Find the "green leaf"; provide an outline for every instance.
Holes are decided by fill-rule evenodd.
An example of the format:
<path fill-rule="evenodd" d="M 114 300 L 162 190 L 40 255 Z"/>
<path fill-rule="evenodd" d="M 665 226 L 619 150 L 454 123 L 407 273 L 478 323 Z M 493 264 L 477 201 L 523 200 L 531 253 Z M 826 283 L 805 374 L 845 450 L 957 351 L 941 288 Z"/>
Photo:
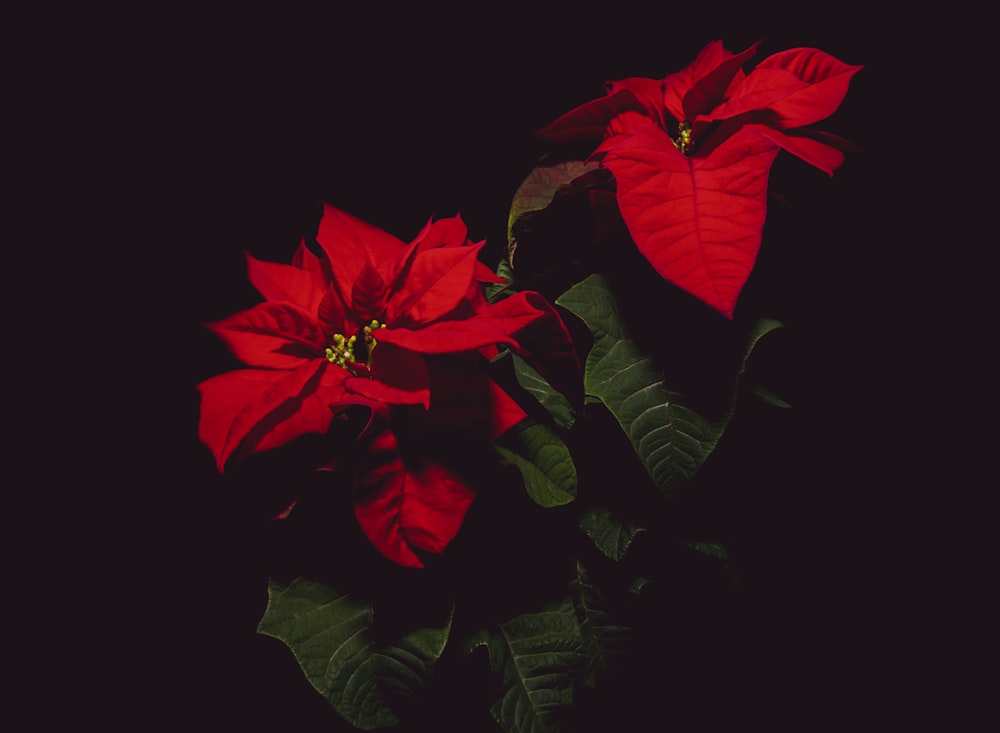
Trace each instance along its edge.
<path fill-rule="evenodd" d="M 691 478 L 707 457 L 718 438 L 716 432 L 707 421 L 683 405 L 679 396 L 669 392 L 662 375 L 629 335 L 618 314 L 616 300 L 605 278 L 599 275 L 592 275 L 557 298 L 556 303 L 580 317 L 594 336 L 594 342 L 585 364 L 584 384 L 586 393 L 596 397 L 612 412 L 622 427 L 647 471 L 664 495 L 672 495 Z"/>
<path fill-rule="evenodd" d="M 588 509 L 580 518 L 579 525 L 602 553 L 609 558 L 615 561 L 619 561 L 624 557 L 636 534 L 646 529 L 631 522 L 623 521 L 608 509 L 599 507 Z"/>
<path fill-rule="evenodd" d="M 528 418 L 502 436 L 495 444 L 495 448 L 505 462 L 517 468 L 521 474 L 528 494 L 539 506 L 552 507 L 567 504 L 575 498 L 577 489 L 577 477 L 576 468 L 568 448 L 552 427 Z"/>
<path fill-rule="evenodd" d="M 452 618 L 450 611 L 440 626 L 421 628 L 394 633 L 393 638 L 374 640 L 372 602 L 353 594 L 342 592 L 315 581 L 299 578 L 286 585 L 269 581 L 267 606 L 257 632 L 283 641 L 293 653 L 308 680 L 343 718 L 356 727 L 367 730 L 388 727 L 400 721 L 392 709 L 392 701 L 416 694 L 425 684 L 448 639 Z"/>
<path fill-rule="evenodd" d="M 792 406 L 787 402 L 762 386 L 757 385 L 751 388 L 752 393 L 767 404 L 784 409 L 788 409 Z"/>
<path fill-rule="evenodd" d="M 637 597 L 641 596 L 643 589 L 653 581 L 648 578 L 641 577 L 634 580 L 629 587 L 629 592 Z"/>
<path fill-rule="evenodd" d="M 467 652 L 483 646 L 488 650 L 491 666 L 499 682 L 501 696 L 491 707 L 491 714 L 505 733 L 557 733 L 560 729 L 560 718 L 572 705 L 574 688 L 585 665 L 587 654 L 572 601 L 568 598 L 539 612 L 520 615 L 489 630 L 483 630 L 469 641 Z"/>
<path fill-rule="evenodd" d="M 746 361 L 754 346 L 761 337 L 782 324 L 772 320 L 762 320 L 756 325 L 743 358 L 737 370 L 730 408 L 721 419 L 711 422 L 687 407 L 680 395 L 668 389 L 663 375 L 632 338 L 619 315 L 617 301 L 607 280 L 602 275 L 592 275 L 555 299 L 557 303 L 582 319 L 594 336 L 594 343 L 586 360 L 584 380 L 586 393 L 599 399 L 614 415 L 630 440 L 643 465 L 664 496 L 672 496 L 689 482 L 716 446 L 731 418 L 735 407 L 739 378 L 745 370 Z"/>
<path fill-rule="evenodd" d="M 623 660 L 632 629 L 627 626 L 612 623 L 605 599 L 596 586 L 590 583 L 586 570 L 577 562 L 577 577 L 571 582 L 572 598 L 585 647 L 588 665 L 583 680 L 586 685 L 593 687 Z"/>
<path fill-rule="evenodd" d="M 570 430 L 575 419 L 575 413 L 569 401 L 562 393 L 555 389 L 534 369 L 522 358 L 513 353 L 513 360 L 515 375 L 520 385 L 533 395 L 552 417 L 557 426 L 565 430 Z"/>
<path fill-rule="evenodd" d="M 510 295 L 514 292 L 513 286 L 514 280 L 514 272 L 508 260 L 505 256 L 498 264 L 496 274 L 507 282 L 501 283 L 491 283 L 485 287 L 485 295 L 489 303 L 494 303 Z"/>
<path fill-rule="evenodd" d="M 725 561 L 729 559 L 728 552 L 722 544 L 714 542 L 709 542 L 695 541 L 693 542 L 686 542 L 685 546 L 699 553 L 716 559 Z"/>

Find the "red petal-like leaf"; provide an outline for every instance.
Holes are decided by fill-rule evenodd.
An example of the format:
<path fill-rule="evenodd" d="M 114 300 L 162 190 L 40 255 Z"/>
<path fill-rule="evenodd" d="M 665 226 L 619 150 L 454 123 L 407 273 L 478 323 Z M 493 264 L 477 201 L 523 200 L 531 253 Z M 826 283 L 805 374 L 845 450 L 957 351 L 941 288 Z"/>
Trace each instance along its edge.
<path fill-rule="evenodd" d="M 326 335 L 317 319 L 297 306 L 287 303 L 265 302 L 206 326 L 220 337 L 237 357 L 249 366 L 273 369 L 294 369 L 304 361 L 322 355 L 326 346 Z"/>
<path fill-rule="evenodd" d="M 478 256 L 483 244 L 466 247 L 452 247 L 431 249 L 417 254 L 409 268 L 400 290 L 392 294 L 386 306 L 386 324 L 410 327 L 429 323 L 452 311 L 465 297 L 474 278 Z"/>
<path fill-rule="evenodd" d="M 761 125 L 749 125 L 747 126 L 756 129 L 758 133 L 772 141 L 783 149 L 832 176 L 834 171 L 842 164 L 844 157 L 842 152 L 821 142 L 808 137 L 786 134 L 774 129 Z"/>
<path fill-rule="evenodd" d="M 621 91 L 631 92 L 642 105 L 641 113 L 662 126 L 665 126 L 663 99 L 663 82 L 659 79 L 651 79 L 643 77 L 631 77 L 611 82 L 610 87 L 611 94 Z M 621 112 L 637 111 L 632 109 Z"/>
<path fill-rule="evenodd" d="M 538 137 L 558 143 L 597 141 L 602 139 L 608 123 L 616 116 L 626 111 L 647 112 L 646 107 L 630 90 L 622 89 L 606 96 L 586 103 L 563 115 L 534 134 Z"/>
<path fill-rule="evenodd" d="M 468 243 L 466 226 L 459 216 L 436 220 L 430 219 L 406 248 L 396 262 L 396 269 L 392 272 L 389 280 L 392 291 L 400 288 L 417 253 L 430 249 L 442 247 L 460 247 Z"/>
<path fill-rule="evenodd" d="M 474 244 L 467 238 L 467 227 L 459 215 L 434 221 L 429 221 L 421 230 L 411 243 L 406 252 L 399 260 L 399 269 L 394 275 L 393 290 L 402 288 L 413 260 L 419 252 L 444 247 L 450 248 L 483 245 L 483 242 Z M 483 282 L 492 282 L 496 276 L 479 261 L 476 268 L 477 277 Z M 480 278 L 487 273 L 485 280 Z"/>
<path fill-rule="evenodd" d="M 328 333 L 343 333 L 348 330 L 346 310 L 341 300 L 341 296 L 336 287 L 331 282 L 317 309 L 317 316 L 319 321 Z"/>
<path fill-rule="evenodd" d="M 283 509 L 272 517 L 273 520 L 285 520 L 290 516 L 292 511 L 299 502 L 301 497 L 296 497 Z"/>
<path fill-rule="evenodd" d="M 754 55 L 760 42 L 759 41 L 739 54 L 729 57 L 720 63 L 708 73 L 697 80 L 692 87 L 684 94 L 682 103 L 683 119 L 691 121 L 698 115 L 711 111 L 721 100 L 735 77 L 742 72 L 742 65 Z"/>
<path fill-rule="evenodd" d="M 475 265 L 474 276 L 477 283 L 503 283 L 508 282 L 497 274 L 481 261 L 477 261 Z M 476 287 L 474 284 L 469 287 Z"/>
<path fill-rule="evenodd" d="M 394 344 L 418 353 L 429 354 L 445 354 L 476 350 L 483 347 L 504 344 L 514 347 L 518 345 L 514 335 L 537 320 L 544 317 L 547 313 L 533 305 L 528 296 L 521 294 L 514 294 L 485 308 L 475 315 L 466 319 L 440 321 L 418 330 L 405 329 L 388 327 L 379 331 L 379 341 Z"/>
<path fill-rule="evenodd" d="M 729 119 L 739 115 L 766 109 L 771 105 L 800 91 L 806 87 L 805 83 L 791 74 L 780 70 L 753 71 L 734 89 L 732 95 L 726 102 L 698 117 L 698 122 L 709 122 Z"/>
<path fill-rule="evenodd" d="M 373 349 L 371 362 L 374 379 L 360 378 L 349 378 L 344 385 L 352 392 L 386 404 L 420 404 L 426 409 L 430 404 L 430 392 L 427 368 L 422 356 L 389 343 L 380 343 Z"/>
<path fill-rule="evenodd" d="M 678 121 L 685 119 L 683 99 L 699 80 L 707 76 L 722 63 L 734 55 L 725 48 L 720 40 L 714 40 L 705 45 L 692 63 L 683 69 L 668 75 L 663 79 L 663 103 L 666 110 Z"/>
<path fill-rule="evenodd" d="M 367 452 L 355 482 L 355 513 L 362 530 L 379 551 L 392 561 L 406 567 L 419 568 L 425 566 L 417 552 L 441 553 L 458 532 L 467 511 L 475 496 L 473 489 L 442 465 L 425 460 L 414 466 L 406 465 L 400 456 L 396 436 L 387 428 L 373 433 L 366 443 Z"/>
<path fill-rule="evenodd" d="M 322 261 L 307 247 L 303 238 L 300 242 L 293 256 L 291 264 L 310 273 L 318 280 L 325 281 L 328 276 L 328 272 L 324 269 Z"/>
<path fill-rule="evenodd" d="M 403 405 L 408 404 L 421 405 L 427 408 L 430 403 L 430 392 L 426 388 L 418 390 L 409 390 L 400 388 L 372 379 L 351 377 L 347 381 L 344 386 L 354 394 L 388 405 Z"/>
<path fill-rule="evenodd" d="M 476 350 L 485 346 L 502 344 L 515 345 L 515 341 L 507 332 L 506 324 L 489 317 L 478 316 L 470 319 L 441 321 L 416 330 L 388 327 L 379 331 L 379 340 L 383 343 L 390 343 L 415 352 L 425 354 L 451 354 Z M 518 324 L 524 319 L 515 319 Z"/>
<path fill-rule="evenodd" d="M 458 431 L 465 436 L 471 436 L 490 444 L 505 432 L 526 418 L 527 414 L 505 391 L 490 378 L 484 368 L 486 364 L 485 360 L 472 356 L 459 358 L 435 360 L 431 362 L 430 369 L 432 401 L 431 408 L 426 417 L 426 424 L 446 430 Z"/>
<path fill-rule="evenodd" d="M 514 350 L 523 358 L 557 390 L 565 396 L 576 409 L 582 409 L 584 396 L 582 367 L 568 330 L 555 308 L 538 293 L 526 291 L 514 294 L 497 305 L 501 306 L 514 298 L 523 297 L 528 307 L 540 311 L 543 315 L 512 334 L 518 343 Z"/>
<path fill-rule="evenodd" d="M 312 314 L 316 313 L 326 287 L 322 280 L 318 279 L 310 272 L 296 266 L 262 261 L 245 252 L 249 280 L 265 299 L 272 302 L 289 302 L 299 307 L 306 312 Z"/>
<path fill-rule="evenodd" d="M 391 278 L 391 273 L 397 260 L 407 247 L 402 241 L 386 232 L 329 205 L 324 204 L 324 211 L 317 233 L 317 240 L 327 257 L 333 276 L 342 295 L 348 299 L 356 281 L 366 266 L 375 266 L 387 283 Z"/>
<path fill-rule="evenodd" d="M 765 79 L 788 73 L 801 84 L 801 88 L 793 91 L 779 99 L 768 104 L 767 109 L 772 116 L 768 121 L 783 129 L 809 125 L 826 118 L 838 108 L 847 93 L 851 77 L 864 67 L 844 63 L 826 52 L 813 48 L 796 48 L 774 54 L 760 62 L 739 87 L 737 93 L 742 95 L 744 86 L 751 88 L 776 83 Z M 759 82 L 755 75 L 766 80 Z"/>
<path fill-rule="evenodd" d="M 793 131 L 796 136 L 807 136 L 836 149 L 847 152 L 859 152 L 864 149 L 859 145 L 852 141 L 835 134 L 811 128 L 804 128 Z"/>
<path fill-rule="evenodd" d="M 426 392 L 429 388 L 429 380 L 426 363 L 423 355 L 402 348 L 390 343 L 377 343 L 371 354 L 371 371 L 375 380 L 399 389 L 415 392 Z M 410 399 L 406 404 L 413 404 Z M 429 405 L 424 401 L 424 407 Z"/>
<path fill-rule="evenodd" d="M 516 401 L 511 398 L 501 387 L 491 380 L 490 385 L 490 394 L 491 398 L 490 413 L 491 419 L 489 423 L 490 430 L 486 437 L 492 442 L 509 430 L 527 418 L 527 414 Z"/>
<path fill-rule="evenodd" d="M 731 318 L 740 292 L 753 267 L 760 244 L 766 213 L 767 177 L 779 147 L 751 127 L 742 129 L 703 158 L 683 156 L 663 131 L 648 125 L 632 136 L 613 139 L 604 146 L 606 153 L 603 162 L 616 177 L 620 210 L 637 247 L 662 276 Z"/>
<path fill-rule="evenodd" d="M 386 294 L 386 284 L 379 272 L 368 263 L 364 264 L 355 281 L 352 289 L 350 302 L 352 310 L 362 323 L 367 323 L 374 319 L 381 317 Z"/>
<path fill-rule="evenodd" d="M 341 384 L 349 373 L 322 360 L 313 360 L 292 371 L 276 371 L 249 369 L 233 371 L 210 378 L 197 386 L 202 397 L 198 436 L 213 451 L 219 471 L 223 471 L 226 463 L 241 446 L 244 453 L 259 452 L 280 446 L 304 434 L 326 432 L 334 413 L 327 406 L 345 399 Z"/>
<path fill-rule="evenodd" d="M 421 231 L 413 241 L 421 251 L 441 247 L 458 247 L 465 246 L 468 241 L 466 225 L 460 216 L 442 218 L 428 223 Z"/>

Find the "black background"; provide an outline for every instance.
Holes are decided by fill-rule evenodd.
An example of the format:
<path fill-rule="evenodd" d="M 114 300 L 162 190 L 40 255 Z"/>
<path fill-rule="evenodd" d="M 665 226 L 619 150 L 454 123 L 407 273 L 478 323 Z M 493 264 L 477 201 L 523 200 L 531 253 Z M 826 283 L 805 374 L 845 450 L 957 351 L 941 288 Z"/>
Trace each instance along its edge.
<path fill-rule="evenodd" d="M 88 358 L 62 424 L 73 457 L 65 474 L 95 476 L 88 488 L 70 489 L 59 517 L 60 535 L 95 552 L 65 554 L 58 564 L 68 579 L 58 594 L 86 612 L 57 611 L 61 638 L 87 642 L 88 662 L 69 664 L 74 715 L 136 730 L 260 728 L 338 731 L 347 728 L 303 678 L 287 648 L 254 632 L 266 601 L 265 503 L 218 477 L 210 452 L 197 441 L 197 382 L 236 366 L 224 348 L 201 326 L 257 302 L 245 276 L 243 253 L 283 262 L 315 224 L 317 203 L 324 200 L 408 241 L 431 216 L 462 215 L 473 239 L 487 239 L 490 264 L 502 252 L 509 199 L 542 148 L 530 134 L 563 112 L 603 93 L 603 81 L 630 76 L 660 77 L 686 65 L 708 41 L 720 38 L 734 52 L 762 39 L 757 59 L 794 46 L 816 46 L 850 64 L 864 64 L 839 111 L 818 126 L 860 144 L 832 178 L 783 152 L 774 166 L 771 186 L 785 201 L 771 210 L 759 261 L 737 310 L 778 318 L 789 326 L 759 367 L 798 405 L 792 418 L 761 412 L 734 426 L 731 464 L 717 471 L 740 485 L 718 509 L 745 558 L 741 596 L 720 614 L 729 629 L 702 660 L 692 644 L 681 647 L 690 675 L 650 670 L 628 704 L 650 706 L 629 715 L 651 727 L 740 724 L 809 730 L 898 719 L 901 709 L 925 718 L 941 711 L 937 697 L 914 695 L 939 647 L 897 599 L 931 594 L 892 534 L 918 510 L 899 501 L 906 379 L 896 363 L 919 324 L 902 316 L 914 260 L 896 215 L 912 206 L 903 193 L 913 182 L 896 167 L 910 138 L 897 134 L 892 116 L 907 91 L 899 61 L 919 39 L 886 31 L 887 23 L 841 5 L 835 14 L 677 6 L 651 18 L 639 3 L 610 6 L 437 10 L 421 6 L 274 13 L 266 10 L 188 14 L 170 10 L 115 18 L 124 32 L 90 36 L 80 54 L 57 55 L 58 99 L 43 128 L 53 150 L 73 150 L 44 176 L 48 204 L 93 227 L 85 248 L 72 246 L 62 264 L 89 325 L 66 338 Z M 910 56 L 910 77 L 934 78 L 930 62 Z M 459 703 L 442 719 L 467 721 Z"/>

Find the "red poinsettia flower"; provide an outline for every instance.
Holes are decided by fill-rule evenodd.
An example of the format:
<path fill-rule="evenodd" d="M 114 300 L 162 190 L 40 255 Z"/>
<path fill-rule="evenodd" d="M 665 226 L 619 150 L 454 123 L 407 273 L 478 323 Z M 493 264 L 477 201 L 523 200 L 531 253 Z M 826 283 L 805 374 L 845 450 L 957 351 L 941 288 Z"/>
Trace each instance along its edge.
<path fill-rule="evenodd" d="M 220 471 L 239 457 L 281 446 L 307 433 L 325 433 L 336 415 L 355 404 L 371 409 L 372 417 L 363 436 L 379 455 L 395 445 L 390 414 L 398 406 L 415 406 L 420 411 L 448 415 L 455 392 L 463 395 L 466 416 L 483 440 L 491 441 L 526 417 L 516 402 L 486 376 L 485 365 L 503 346 L 521 355 L 572 399 L 580 400 L 579 365 L 564 325 L 555 310 L 538 293 L 520 292 L 490 305 L 480 284 L 501 280 L 477 259 L 484 242 L 472 243 L 460 217 L 430 221 L 410 244 L 327 204 L 317 232 L 318 255 L 301 242 L 291 264 L 262 262 L 247 254 L 248 276 L 265 301 L 209 326 L 248 367 L 216 376 L 201 383 L 200 439 L 211 449 Z M 368 536 L 384 554 L 403 565 L 421 566 L 416 550 L 440 552 L 457 531 L 475 492 L 441 465 L 411 466 L 398 457 L 388 461 L 382 456 L 367 476 L 358 474 L 358 516 Z M 450 383 L 440 379 L 447 357 L 461 358 L 463 369 L 448 372 Z M 530 349 L 541 340 L 552 343 L 552 351 L 538 355 Z"/>
<path fill-rule="evenodd" d="M 846 64 L 816 48 L 796 48 L 772 54 L 747 74 L 742 67 L 755 53 L 759 42 L 738 55 L 727 51 L 719 40 L 706 45 L 691 65 L 662 79 L 630 78 L 610 83 L 607 95 L 570 111 L 538 132 L 541 137 L 557 142 L 603 141 L 593 153 L 615 177 L 619 209 L 637 247 L 663 277 L 732 318 L 737 298 L 757 258 L 766 211 L 767 177 L 778 151 L 784 149 L 832 176 L 851 144 L 835 135 L 804 128 L 833 114 L 846 94 L 851 77 L 863 67 Z"/>

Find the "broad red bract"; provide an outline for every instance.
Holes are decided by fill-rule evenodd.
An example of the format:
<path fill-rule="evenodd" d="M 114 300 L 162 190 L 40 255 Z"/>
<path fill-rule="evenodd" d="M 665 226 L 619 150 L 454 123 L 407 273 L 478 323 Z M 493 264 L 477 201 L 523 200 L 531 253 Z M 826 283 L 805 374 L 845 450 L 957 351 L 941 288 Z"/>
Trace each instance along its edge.
<path fill-rule="evenodd" d="M 630 78 L 610 83 L 606 96 L 575 108 L 538 132 L 539 136 L 555 142 L 602 141 L 593 153 L 615 177 L 620 212 L 638 249 L 662 276 L 730 318 L 758 254 L 765 217 L 768 173 L 779 150 L 784 149 L 830 175 L 843 161 L 843 152 L 853 146 L 837 136 L 805 128 L 833 114 L 846 94 L 851 77 L 863 67 L 846 64 L 816 48 L 797 48 L 772 54 L 746 74 L 742 67 L 755 53 L 759 43 L 736 55 L 726 50 L 719 40 L 706 45 L 691 65 L 662 79 Z"/>

